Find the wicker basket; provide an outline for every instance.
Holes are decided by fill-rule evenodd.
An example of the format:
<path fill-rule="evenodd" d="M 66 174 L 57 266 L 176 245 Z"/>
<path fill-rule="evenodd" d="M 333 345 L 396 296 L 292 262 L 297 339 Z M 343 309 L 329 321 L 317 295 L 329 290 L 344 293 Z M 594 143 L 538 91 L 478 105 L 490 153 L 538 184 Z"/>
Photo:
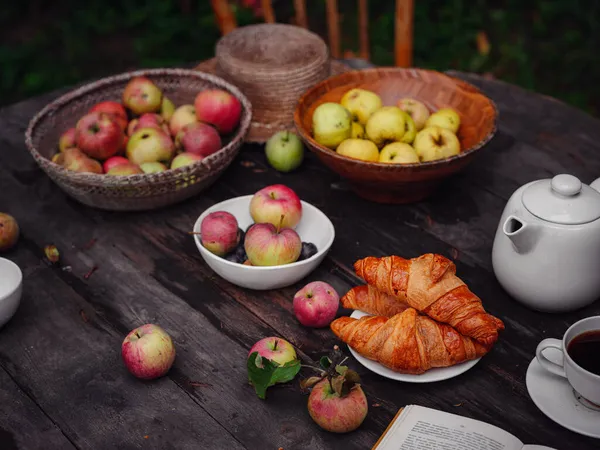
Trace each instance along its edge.
<path fill-rule="evenodd" d="M 102 79 L 84 86 L 61 97 L 49 104 L 33 117 L 26 131 L 25 138 L 27 147 L 38 164 L 67 194 L 86 205 L 106 210 L 125 211 L 135 211 L 155 209 L 185 200 L 201 192 L 213 183 L 233 161 L 239 150 L 249 129 L 252 113 L 251 103 L 237 88 L 216 76 L 192 70 L 178 69 L 152 69 L 126 73 Z M 236 96 L 242 104 L 242 113 L 239 126 L 230 136 L 224 138 L 224 148 L 199 162 L 173 170 L 152 174 L 121 176 L 111 176 L 69 171 L 49 160 L 56 153 L 58 139 L 65 130 L 73 126 L 97 102 L 108 100 L 120 101 L 123 89 L 129 80 L 136 76 L 148 76 L 177 105 L 193 103 L 195 96 L 199 91 L 211 88 L 221 88 Z"/>
<path fill-rule="evenodd" d="M 280 130 L 294 130 L 293 114 L 298 98 L 311 86 L 331 76 L 352 70 L 347 65 L 331 59 L 327 45 L 317 34 L 300 27 L 284 24 L 258 24 L 238 28 L 220 39 L 216 47 L 216 57 L 197 66 L 196 70 L 214 73 L 236 86 L 248 97 L 253 107 L 253 119 L 246 140 L 253 142 L 265 142 L 271 135 Z"/>

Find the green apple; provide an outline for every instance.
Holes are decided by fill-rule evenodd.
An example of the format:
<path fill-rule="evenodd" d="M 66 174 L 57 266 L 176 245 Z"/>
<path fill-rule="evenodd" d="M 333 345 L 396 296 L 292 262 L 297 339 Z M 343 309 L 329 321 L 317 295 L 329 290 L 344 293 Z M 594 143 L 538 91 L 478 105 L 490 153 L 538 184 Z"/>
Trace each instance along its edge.
<path fill-rule="evenodd" d="M 351 137 L 352 125 L 352 117 L 349 111 L 340 104 L 331 102 L 320 104 L 315 110 L 312 117 L 312 126 L 314 138 L 318 143 L 329 148 L 334 149 L 343 141 Z"/>
<path fill-rule="evenodd" d="M 406 164 L 419 163 L 420 161 L 415 149 L 409 144 L 401 142 L 395 142 L 387 145 L 381 150 L 379 157 L 379 162 L 383 163 Z"/>
<path fill-rule="evenodd" d="M 164 118 L 167 123 L 169 122 L 175 110 L 175 106 L 173 102 L 168 98 L 165 96 L 163 96 L 161 104 L 160 113 L 160 115 Z"/>
<path fill-rule="evenodd" d="M 157 128 L 141 128 L 134 133 L 128 140 L 126 148 L 126 156 L 133 164 L 140 165 L 147 162 L 170 162 L 175 153 L 175 148 L 171 137 L 162 130 Z"/>
<path fill-rule="evenodd" d="M 460 142 L 454 133 L 447 129 L 437 126 L 433 126 L 425 128 L 418 133 L 414 141 L 413 145 L 421 161 L 426 162 L 445 158 L 456 155 L 460 153 Z"/>
<path fill-rule="evenodd" d="M 393 106 L 385 106 L 373 113 L 368 120 L 365 128 L 367 138 L 375 143 L 380 149 L 386 144 L 390 142 L 400 141 L 405 133 L 405 119 L 406 115 L 400 108 Z"/>
<path fill-rule="evenodd" d="M 265 152 L 268 162 L 272 167 L 281 172 L 289 172 L 299 167 L 303 161 L 304 155 L 304 149 L 301 141 L 296 134 L 288 131 L 279 131 L 272 136 L 266 143 Z"/>
<path fill-rule="evenodd" d="M 358 121 L 361 125 L 365 125 L 369 117 L 382 106 L 382 101 L 380 97 L 373 92 L 364 89 L 354 88 L 345 93 L 340 102 L 352 115 L 354 121 Z"/>
<path fill-rule="evenodd" d="M 352 123 L 351 134 L 351 138 L 358 139 L 364 139 L 365 137 L 365 132 L 364 128 L 360 123 L 353 121 Z"/>
<path fill-rule="evenodd" d="M 405 123 L 405 131 L 403 136 L 400 141 L 407 144 L 411 144 L 413 142 L 417 132 L 415 123 L 409 114 L 404 111 L 402 111 L 404 115 Z"/>
<path fill-rule="evenodd" d="M 371 141 L 363 139 L 352 139 L 352 138 L 344 141 L 337 147 L 336 152 L 341 155 L 351 158 L 371 162 L 377 162 L 379 159 L 379 151 L 376 145 Z"/>
<path fill-rule="evenodd" d="M 430 115 L 429 110 L 425 104 L 417 100 L 410 98 L 402 98 L 397 102 L 397 106 L 401 109 L 409 114 L 413 120 L 415 124 L 417 132 L 424 128 L 426 122 Z"/>
<path fill-rule="evenodd" d="M 167 170 L 167 167 L 163 164 L 159 162 L 147 162 L 140 164 L 140 167 L 144 173 L 148 174 L 151 173 L 155 173 L 162 172 Z"/>
<path fill-rule="evenodd" d="M 457 132 L 460 126 L 460 117 L 456 111 L 452 109 L 448 108 L 444 108 L 439 110 L 434 113 L 428 118 L 426 122 L 425 127 L 436 126 L 447 129 L 455 133 Z"/>
<path fill-rule="evenodd" d="M 203 156 L 191 153 L 184 152 L 177 155 L 173 160 L 170 165 L 170 169 L 176 169 L 185 166 L 190 165 L 196 162 L 200 161 L 205 158 Z"/>

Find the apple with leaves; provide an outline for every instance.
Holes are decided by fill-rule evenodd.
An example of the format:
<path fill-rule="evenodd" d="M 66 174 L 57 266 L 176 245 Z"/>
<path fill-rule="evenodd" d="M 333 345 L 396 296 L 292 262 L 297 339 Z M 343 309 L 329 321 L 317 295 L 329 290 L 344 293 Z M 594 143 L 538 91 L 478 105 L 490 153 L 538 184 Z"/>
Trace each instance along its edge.
<path fill-rule="evenodd" d="M 368 404 L 367 399 L 360 385 L 360 377 L 356 372 L 343 365 L 346 359 L 336 344 L 330 356 L 321 358 L 320 362 L 321 368 L 312 368 L 320 374 L 301 381 L 301 388 L 312 388 L 307 404 L 309 415 L 321 428 L 334 433 L 346 433 L 356 430 L 363 422 L 368 412 Z"/>

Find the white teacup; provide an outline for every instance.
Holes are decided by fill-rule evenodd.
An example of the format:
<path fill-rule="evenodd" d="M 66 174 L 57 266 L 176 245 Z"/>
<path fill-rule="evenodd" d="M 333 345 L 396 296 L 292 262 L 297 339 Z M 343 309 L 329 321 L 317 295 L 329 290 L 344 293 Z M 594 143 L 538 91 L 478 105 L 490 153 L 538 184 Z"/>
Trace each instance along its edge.
<path fill-rule="evenodd" d="M 20 269 L 16 264 L 9 260 L 4 258 L 0 258 L 0 327 L 4 326 L 12 317 L 15 313 L 19 305 L 22 291 L 22 273 Z"/>
<path fill-rule="evenodd" d="M 588 401 L 600 406 L 600 375 L 595 374 L 583 368 L 573 361 L 567 350 L 569 343 L 577 336 L 586 332 L 600 330 L 600 316 L 593 316 L 581 320 L 573 324 L 566 332 L 562 340 L 551 338 L 545 339 L 538 344 L 536 351 L 536 358 L 542 367 L 552 373 L 567 379 L 569 383 L 574 389 L 578 393 Z M 554 348 L 560 350 L 563 356 L 563 365 L 553 362 L 544 355 L 543 351 L 548 348 Z"/>

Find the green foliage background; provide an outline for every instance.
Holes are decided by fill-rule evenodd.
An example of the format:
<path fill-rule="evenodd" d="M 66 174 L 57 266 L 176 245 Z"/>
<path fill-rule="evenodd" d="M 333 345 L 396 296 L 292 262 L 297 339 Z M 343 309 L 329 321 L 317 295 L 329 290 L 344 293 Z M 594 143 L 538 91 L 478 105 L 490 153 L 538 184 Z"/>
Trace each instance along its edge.
<path fill-rule="evenodd" d="M 8 104 L 40 93 L 88 79 L 141 67 L 179 66 L 212 57 L 219 34 L 208 0 L 31 0 L 23 2 L 4 2 L 0 10 L 0 104 Z M 600 0 L 415 0 L 414 65 L 439 70 L 454 69 L 492 74 L 496 77 L 558 98 L 595 114 L 600 113 L 600 65 L 596 56 L 600 43 Z M 381 65 L 393 65 L 394 2 L 390 0 L 370 0 L 370 33 L 372 62 Z M 339 0 L 343 21 L 344 49 L 351 50 L 357 47 L 356 0 Z M 311 29 L 326 37 L 324 0 L 308 0 Z M 275 1 L 279 21 L 287 21 L 293 14 L 291 0 Z M 258 21 L 251 10 L 239 7 L 235 10 L 241 25 Z M 488 54 L 477 50 L 476 35 L 483 30 L 492 44 Z"/>

